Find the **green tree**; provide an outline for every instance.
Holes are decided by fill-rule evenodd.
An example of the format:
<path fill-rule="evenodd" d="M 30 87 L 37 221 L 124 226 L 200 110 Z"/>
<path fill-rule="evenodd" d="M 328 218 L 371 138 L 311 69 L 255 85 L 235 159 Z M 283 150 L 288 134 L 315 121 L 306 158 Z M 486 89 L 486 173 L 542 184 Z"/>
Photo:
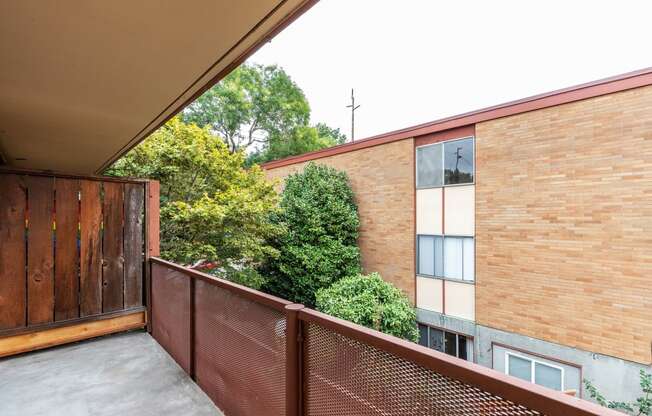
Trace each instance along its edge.
<path fill-rule="evenodd" d="M 316 290 L 327 287 L 344 277 L 356 275 L 360 272 L 360 256 L 357 244 L 359 221 L 357 208 L 347 175 L 332 168 L 311 163 L 306 166 L 303 172 L 291 175 L 286 178 L 284 190 L 281 195 L 280 212 L 274 216 L 274 222 L 286 230 L 274 243 L 274 247 L 279 251 L 280 255 L 268 263 L 262 272 L 269 278 L 266 288 L 270 292 L 290 300 L 314 307 Z"/>
<path fill-rule="evenodd" d="M 212 134 L 208 129 L 184 123 L 176 116 L 142 143 L 114 164 L 106 174 L 117 176 L 133 176 L 159 180 L 161 184 L 161 253 L 164 258 L 184 264 L 192 264 L 200 260 L 216 263 L 220 272 L 227 277 L 258 288 L 264 280 L 251 269 L 268 258 L 278 256 L 278 251 L 267 242 L 281 232 L 282 228 L 270 222 L 270 216 L 276 209 L 278 198 L 272 183 L 267 181 L 259 167 L 244 169 L 244 156 L 242 152 L 231 153 L 222 140 Z"/>
<path fill-rule="evenodd" d="M 384 281 L 378 273 L 372 273 L 368 276 L 362 275 L 346 277 L 334 283 L 331 287 L 319 289 L 316 294 L 316 306 L 319 311 L 392 335 L 415 342 L 418 338 L 416 315 L 407 298 L 401 291 L 390 283 Z"/>
<path fill-rule="evenodd" d="M 183 114 L 184 121 L 195 123 L 201 127 L 209 126 L 211 130 L 223 138 L 231 151 L 244 150 L 256 145 L 265 144 L 270 137 L 287 137 L 295 128 L 309 125 L 310 107 L 302 91 L 283 69 L 276 66 L 265 66 L 245 63 L 233 71 L 220 82 L 207 91 L 186 109 Z"/>
<path fill-rule="evenodd" d="M 623 411 L 637 416 L 646 415 L 652 415 L 652 374 L 647 373 L 643 370 L 640 370 L 639 378 L 639 382 L 643 395 L 637 398 L 634 403 L 613 401 L 607 400 L 589 380 L 584 379 L 584 384 L 591 398 L 593 399 L 602 406 L 617 410 Z"/>
<path fill-rule="evenodd" d="M 332 128 L 324 123 L 318 123 L 314 126 L 317 130 L 318 136 L 326 138 L 327 137 L 331 139 L 333 143 L 337 145 L 346 143 L 347 139 L 345 135 L 337 128 Z"/>
<path fill-rule="evenodd" d="M 266 145 L 258 151 L 251 154 L 246 162 L 250 165 L 258 163 L 263 163 L 309 152 L 333 146 L 339 144 L 338 138 L 332 134 L 338 132 L 338 130 L 333 130 L 323 124 L 319 124 L 323 127 L 316 127 L 302 126 L 294 128 L 289 134 L 279 137 L 275 136 L 270 138 Z"/>

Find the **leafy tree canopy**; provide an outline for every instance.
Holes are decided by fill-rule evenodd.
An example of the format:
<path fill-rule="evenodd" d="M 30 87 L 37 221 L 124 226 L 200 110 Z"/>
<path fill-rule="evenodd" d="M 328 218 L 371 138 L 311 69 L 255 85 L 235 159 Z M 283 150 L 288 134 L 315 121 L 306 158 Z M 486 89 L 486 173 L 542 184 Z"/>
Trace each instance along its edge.
<path fill-rule="evenodd" d="M 250 165 L 256 163 L 263 163 L 309 152 L 333 146 L 344 142 L 346 138 L 339 131 L 339 129 L 333 129 L 320 122 L 315 127 L 307 126 L 302 126 L 294 128 L 290 133 L 284 136 L 274 136 L 270 138 L 266 145 L 249 156 L 247 162 Z"/>
<path fill-rule="evenodd" d="M 346 277 L 333 284 L 331 287 L 318 290 L 316 296 L 316 303 L 317 309 L 325 313 L 392 335 L 415 342 L 418 338 L 416 315 L 407 298 L 401 291 L 390 283 L 384 281 L 378 273 L 373 273 L 367 276 L 361 275 Z"/>
<path fill-rule="evenodd" d="M 310 114 L 310 107 L 302 91 L 291 79 L 283 69 L 276 66 L 267 66 L 244 64 L 233 71 L 189 106 L 183 114 L 184 121 L 195 123 L 201 127 L 208 126 L 225 140 L 231 152 L 245 150 L 257 143 L 264 144 L 270 136 L 287 136 L 294 128 L 308 125 Z"/>
<path fill-rule="evenodd" d="M 244 154 L 240 152 L 232 153 L 221 139 L 211 134 L 208 128 L 201 128 L 193 124 L 186 124 L 176 117 L 114 164 L 106 173 L 111 175 L 141 177 L 159 180 L 161 184 L 161 252 L 163 257 L 184 264 L 190 264 L 202 260 L 216 263 L 227 276 L 240 278 L 244 284 L 251 278 L 258 282 L 252 286 L 261 286 L 260 277 L 247 270 L 268 258 L 278 256 L 278 251 L 268 244 L 268 240 L 278 235 L 282 229 L 269 221 L 269 217 L 276 209 L 278 198 L 272 183 L 266 181 L 260 167 L 244 168 Z"/>
<path fill-rule="evenodd" d="M 244 64 L 235 70 L 201 96 L 181 114 L 185 122 L 195 123 L 201 127 L 208 126 L 211 131 L 223 138 L 231 152 L 242 150 L 251 153 L 247 164 L 261 163 L 328 147 L 345 142 L 346 138 L 338 129 L 333 129 L 322 123 L 313 126 L 309 126 L 310 106 L 303 92 L 282 68 L 275 66 L 265 66 L 253 64 Z"/>
<path fill-rule="evenodd" d="M 303 172 L 291 175 L 286 178 L 284 190 L 281 195 L 280 212 L 274 216 L 274 223 L 285 229 L 285 233 L 275 240 L 273 245 L 281 255 L 268 263 L 263 272 L 269 279 L 266 289 L 272 293 L 290 300 L 310 306 L 315 305 L 315 293 L 318 289 L 326 287 L 346 276 L 357 275 L 360 271 L 360 255 L 357 244 L 359 221 L 357 208 L 347 175 L 332 168 L 311 163 L 306 166 Z"/>

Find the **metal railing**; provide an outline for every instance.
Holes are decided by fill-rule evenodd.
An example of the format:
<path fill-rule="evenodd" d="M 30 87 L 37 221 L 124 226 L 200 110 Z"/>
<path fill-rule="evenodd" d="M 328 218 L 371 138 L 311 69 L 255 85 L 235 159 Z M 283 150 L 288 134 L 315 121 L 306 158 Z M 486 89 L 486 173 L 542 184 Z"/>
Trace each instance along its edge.
<path fill-rule="evenodd" d="M 261 292 L 156 258 L 151 258 L 151 327 L 153 336 L 197 383 L 226 415 L 357 415 L 621 415 L 616 412 L 565 394 L 513 378 L 493 370 L 327 315 Z"/>

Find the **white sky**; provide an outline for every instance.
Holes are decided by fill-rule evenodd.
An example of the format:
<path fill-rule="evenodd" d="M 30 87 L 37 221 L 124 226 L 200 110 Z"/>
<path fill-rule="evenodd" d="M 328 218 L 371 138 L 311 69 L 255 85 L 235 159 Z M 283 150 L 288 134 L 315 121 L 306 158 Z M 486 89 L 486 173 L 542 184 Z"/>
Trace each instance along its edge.
<path fill-rule="evenodd" d="M 548 91 L 652 66 L 652 1 L 605 1 L 559 0 L 533 1 L 322 0 L 249 59 L 250 63 L 279 64 L 305 92 L 311 106 L 313 123 L 322 121 L 350 135 L 350 89 L 355 87 L 356 103 L 362 105 L 356 112 L 356 139 L 362 138 Z"/>

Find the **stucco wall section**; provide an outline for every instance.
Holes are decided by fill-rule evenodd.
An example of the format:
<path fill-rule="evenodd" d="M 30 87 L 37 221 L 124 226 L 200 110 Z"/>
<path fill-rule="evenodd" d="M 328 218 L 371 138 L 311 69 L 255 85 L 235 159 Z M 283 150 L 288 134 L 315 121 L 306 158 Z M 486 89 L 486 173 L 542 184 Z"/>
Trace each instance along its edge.
<path fill-rule="evenodd" d="M 479 324 L 642 363 L 650 363 L 652 338 L 652 154 L 652 87 L 645 87 L 476 124 L 476 282 L 476 311 Z"/>
<path fill-rule="evenodd" d="M 414 304 L 415 288 L 414 248 L 415 243 L 414 194 L 414 147 L 412 138 L 319 159 L 315 163 L 331 166 L 348 173 L 358 206 L 361 223 L 359 241 L 364 272 L 379 272 L 385 280 L 391 282 L 403 291 Z M 289 174 L 302 170 L 306 163 L 299 163 L 265 171 L 269 179 L 283 179 Z"/>

